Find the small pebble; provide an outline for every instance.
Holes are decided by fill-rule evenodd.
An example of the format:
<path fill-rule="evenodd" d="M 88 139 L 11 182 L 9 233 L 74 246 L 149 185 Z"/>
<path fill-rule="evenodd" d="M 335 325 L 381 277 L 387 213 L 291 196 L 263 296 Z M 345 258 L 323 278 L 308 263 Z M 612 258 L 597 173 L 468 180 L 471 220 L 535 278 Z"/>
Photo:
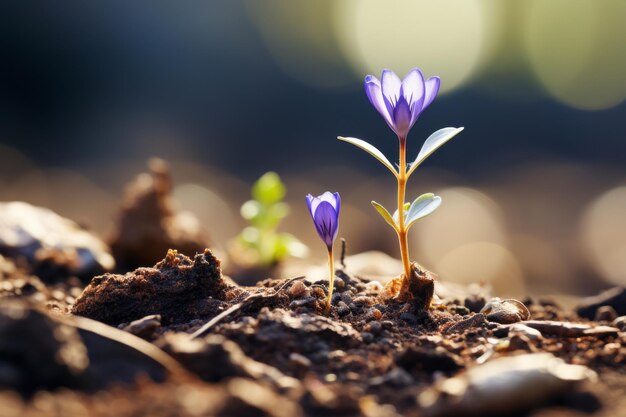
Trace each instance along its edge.
<path fill-rule="evenodd" d="M 120 328 L 125 331 L 145 339 L 149 338 L 153 335 L 155 331 L 161 327 L 161 315 L 150 315 L 134 321 Z"/>
<path fill-rule="evenodd" d="M 613 326 L 617 328 L 621 331 L 626 331 L 626 316 L 620 316 L 613 320 L 612 325 Z"/>
<path fill-rule="evenodd" d="M 417 322 L 417 318 L 414 314 L 405 312 L 400 315 L 400 319 L 410 324 L 416 324 Z"/>
<path fill-rule="evenodd" d="M 367 332 L 363 332 L 362 334 L 361 332 L 362 339 L 364 343 L 370 343 L 374 341 L 374 335 L 371 333 Z"/>
<path fill-rule="evenodd" d="M 385 321 L 381 321 L 381 324 L 384 329 L 388 330 L 393 328 L 394 326 L 394 325 L 393 321 L 389 320 L 383 320 Z"/>
<path fill-rule="evenodd" d="M 322 288 L 318 287 L 313 287 L 311 290 L 312 295 L 318 298 L 326 298 L 326 294 L 324 290 Z"/>
<path fill-rule="evenodd" d="M 291 353 L 289 357 L 289 361 L 291 365 L 304 369 L 308 369 L 312 366 L 312 362 L 306 356 L 296 353 Z"/>
<path fill-rule="evenodd" d="M 291 286 L 288 291 L 291 296 L 294 297 L 299 297 L 303 295 L 306 292 L 307 288 L 305 284 L 301 281 L 299 280 L 294 282 Z"/>
<path fill-rule="evenodd" d="M 335 288 L 338 290 L 342 290 L 346 287 L 345 282 L 342 278 L 338 277 L 335 277 L 334 284 Z"/>
<path fill-rule="evenodd" d="M 382 317 L 382 312 L 376 308 L 372 308 L 370 311 L 371 316 L 376 320 L 380 320 Z"/>
<path fill-rule="evenodd" d="M 340 317 L 342 317 L 350 313 L 350 308 L 342 301 L 340 301 L 337 305 L 336 309 L 335 310 Z"/>
<path fill-rule="evenodd" d="M 372 304 L 372 300 L 370 297 L 364 296 L 359 296 L 353 299 L 353 303 L 365 305 L 370 305 Z"/>
<path fill-rule="evenodd" d="M 332 360 L 333 359 L 338 359 L 342 358 L 346 356 L 346 352 L 338 349 L 339 350 L 335 350 L 331 351 L 328 355 L 328 358 Z"/>
<path fill-rule="evenodd" d="M 348 305 L 352 303 L 352 297 L 349 292 L 345 292 L 341 294 L 341 298 L 346 305 Z"/>
<path fill-rule="evenodd" d="M 382 312 L 383 314 L 386 310 L 386 306 L 381 304 L 375 304 L 372 306 Z"/>
<path fill-rule="evenodd" d="M 292 301 L 289 306 L 291 308 L 295 308 L 313 304 L 317 299 L 315 297 L 309 296 L 309 297 Z"/>
<path fill-rule="evenodd" d="M 530 319 L 530 313 L 524 304 L 519 301 L 512 299 L 507 299 L 503 300 L 496 297 L 490 300 L 481 310 L 480 312 L 484 314 L 488 321 L 504 324 L 509 324 Z"/>
<path fill-rule="evenodd" d="M 377 321 L 375 321 L 368 323 L 364 328 L 364 330 L 371 333 L 375 335 L 379 334 L 382 331 L 382 327 L 381 323 Z"/>
<path fill-rule="evenodd" d="M 605 305 L 598 308 L 595 314 L 595 321 L 602 321 L 611 322 L 616 319 L 618 315 L 616 311 L 613 307 L 608 305 Z"/>

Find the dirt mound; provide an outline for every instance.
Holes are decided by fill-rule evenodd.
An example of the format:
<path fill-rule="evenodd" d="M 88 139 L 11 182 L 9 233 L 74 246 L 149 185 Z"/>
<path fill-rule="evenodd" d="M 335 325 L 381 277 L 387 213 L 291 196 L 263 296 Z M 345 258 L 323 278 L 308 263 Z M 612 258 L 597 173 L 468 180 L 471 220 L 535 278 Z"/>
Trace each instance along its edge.
<path fill-rule="evenodd" d="M 171 249 L 162 261 L 150 268 L 139 268 L 125 275 L 107 274 L 93 278 L 72 308 L 72 313 L 94 319 L 109 324 L 128 323 L 148 315 L 159 314 L 164 324 L 179 323 L 193 319 L 216 315 L 224 298 L 227 286 L 221 276 L 220 261 L 208 250 L 196 255 L 193 260 Z"/>

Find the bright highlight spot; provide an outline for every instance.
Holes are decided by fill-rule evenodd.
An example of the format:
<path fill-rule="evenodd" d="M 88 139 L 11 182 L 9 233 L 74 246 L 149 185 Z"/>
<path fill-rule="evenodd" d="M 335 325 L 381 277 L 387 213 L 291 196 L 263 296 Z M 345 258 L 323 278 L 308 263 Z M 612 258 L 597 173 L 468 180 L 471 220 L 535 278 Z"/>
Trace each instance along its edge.
<path fill-rule="evenodd" d="M 505 296 L 521 295 L 523 291 L 523 275 L 518 262 L 509 250 L 503 215 L 498 205 L 485 194 L 470 188 L 457 187 L 445 189 L 437 194 L 441 196 L 443 202 L 438 211 L 423 221 L 416 223 L 411 232 L 415 248 L 412 253 L 413 257 L 429 269 L 435 271 L 444 280 L 468 284 L 474 282 L 483 282 L 491 284 L 498 295 Z"/>
<path fill-rule="evenodd" d="M 563 103 L 576 108 L 593 110 L 609 108 L 618 105 L 626 98 L 626 55 L 623 50 L 626 43 L 626 2 L 619 0 L 591 1 L 571 0 L 555 0 L 551 1 L 535 0 L 530 7 L 526 39 L 527 52 L 532 67 L 538 78 L 550 95 Z"/>
<path fill-rule="evenodd" d="M 420 67 L 426 77 L 438 74 L 442 80 L 442 92 L 450 91 L 463 84 L 473 73 L 481 59 L 487 34 L 485 22 L 484 2 L 472 0 L 460 0 L 443 2 L 398 0 L 390 2 L 382 2 L 371 0 L 348 0 L 336 2 L 335 28 L 339 42 L 346 56 L 359 76 L 366 74 L 379 74 L 383 68 L 390 68 L 403 77 L 412 67 Z"/>
<path fill-rule="evenodd" d="M 587 208 L 582 221 L 582 239 L 586 249 L 585 253 L 589 256 L 595 270 L 606 279 L 616 284 L 626 285 L 626 185 L 611 190 L 601 195 Z"/>

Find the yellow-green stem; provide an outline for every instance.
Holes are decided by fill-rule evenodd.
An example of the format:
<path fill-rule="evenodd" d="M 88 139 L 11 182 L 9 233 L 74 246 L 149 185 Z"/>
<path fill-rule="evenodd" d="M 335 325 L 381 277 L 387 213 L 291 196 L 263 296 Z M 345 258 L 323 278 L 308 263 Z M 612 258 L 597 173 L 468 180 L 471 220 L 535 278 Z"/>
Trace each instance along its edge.
<path fill-rule="evenodd" d="M 398 188 L 398 236 L 403 267 L 406 280 L 410 277 L 411 270 L 408 246 L 406 224 L 405 226 L 404 211 L 405 197 L 407 177 L 406 172 L 406 138 L 400 138 L 399 163 Z"/>
<path fill-rule="evenodd" d="M 328 311 L 330 310 L 331 302 L 334 286 L 334 261 L 332 247 L 330 247 L 328 251 L 328 255 L 329 271 L 330 275 L 329 276 L 329 284 L 328 295 L 326 303 L 326 310 Z"/>

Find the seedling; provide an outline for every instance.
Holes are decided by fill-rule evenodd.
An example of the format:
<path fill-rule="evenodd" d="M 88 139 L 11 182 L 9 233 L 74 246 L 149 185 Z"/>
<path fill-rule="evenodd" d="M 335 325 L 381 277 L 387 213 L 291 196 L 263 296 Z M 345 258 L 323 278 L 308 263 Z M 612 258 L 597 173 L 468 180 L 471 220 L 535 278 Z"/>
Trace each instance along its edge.
<path fill-rule="evenodd" d="M 278 175 L 274 172 L 267 172 L 254 183 L 251 191 L 252 199 L 243 204 L 240 211 L 243 218 L 249 222 L 249 226 L 244 229 L 238 238 L 239 242 L 254 254 L 255 263 L 264 267 L 271 267 L 289 256 L 302 257 L 308 255 L 308 248 L 290 233 L 278 233 L 277 229 L 281 221 L 289 214 L 289 205 L 282 201 L 286 193 L 286 188 Z"/>
<path fill-rule="evenodd" d="M 419 69 L 415 68 L 401 81 L 395 73 L 389 70 L 383 70 L 380 82 L 375 76 L 369 75 L 365 77 L 365 90 L 370 102 L 396 134 L 399 141 L 399 162 L 397 168 L 392 165 L 382 152 L 364 140 L 350 137 L 338 137 L 338 139 L 352 144 L 364 150 L 374 157 L 392 172 L 397 181 L 397 209 L 393 215 L 379 203 L 372 201 L 372 205 L 383 218 L 397 233 L 404 272 L 402 279 L 402 288 L 408 288 L 410 278 L 412 274 L 407 235 L 410 228 L 418 220 L 434 212 L 441 203 L 441 198 L 431 193 L 423 194 L 410 203 L 405 202 L 406 185 L 409 178 L 421 163 L 436 150 L 463 130 L 463 127 L 457 128 L 448 127 L 437 131 L 427 138 L 415 160 L 407 165 L 406 157 L 407 137 L 410 130 L 422 112 L 433 102 L 440 88 L 440 77 L 432 77 L 425 81 Z"/>
<path fill-rule="evenodd" d="M 332 193 L 328 191 L 317 197 L 315 197 L 310 194 L 306 196 L 307 205 L 318 234 L 327 247 L 328 252 L 329 274 L 329 285 L 328 296 L 326 302 L 326 310 L 330 310 L 330 304 L 334 286 L 334 270 L 333 247 L 338 231 L 338 220 L 341 202 L 339 193 Z"/>

